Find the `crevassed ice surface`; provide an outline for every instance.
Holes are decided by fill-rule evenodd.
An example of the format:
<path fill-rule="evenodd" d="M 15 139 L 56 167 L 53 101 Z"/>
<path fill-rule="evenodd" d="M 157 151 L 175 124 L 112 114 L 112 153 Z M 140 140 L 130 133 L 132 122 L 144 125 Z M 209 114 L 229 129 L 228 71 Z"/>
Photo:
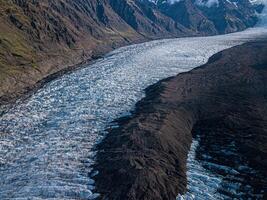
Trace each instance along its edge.
<path fill-rule="evenodd" d="M 216 200 L 225 199 L 226 197 L 217 191 L 220 186 L 222 182 L 222 178 L 213 174 L 202 166 L 202 162 L 201 164 L 196 158 L 196 152 L 199 145 L 199 138 L 193 140 L 190 151 L 188 157 L 187 167 L 188 169 L 187 173 L 188 185 L 188 192 L 184 195 L 178 195 L 177 200 L 188 200 L 199 199 L 208 200 L 206 199 L 212 200 Z"/>
<path fill-rule="evenodd" d="M 233 137 L 220 138 L 207 135 L 204 132 L 201 136 L 199 135 L 193 140 L 189 154 L 187 163 L 188 191 L 185 195 L 178 195 L 177 200 L 230 200 L 234 199 L 245 200 L 260 200 L 264 199 L 265 190 L 264 181 L 266 177 L 249 166 L 245 157 L 238 153 L 238 148 L 235 143 Z M 221 144 L 221 140 L 227 140 L 227 143 Z"/>
<path fill-rule="evenodd" d="M 220 36 L 208 37 L 171 39 L 155 41 L 121 48 L 112 52 L 94 63 L 72 73 L 63 76 L 45 85 L 25 101 L 19 101 L 10 108 L 3 111 L 0 118 L 0 199 L 45 199 L 49 198 L 60 199 L 94 199 L 98 194 L 93 193 L 94 179 L 88 175 L 93 171 L 92 166 L 95 154 L 94 147 L 105 134 L 105 130 L 113 120 L 129 113 L 134 107 L 135 103 L 143 97 L 145 88 L 161 79 L 186 71 L 205 63 L 210 56 L 219 51 L 242 43 L 252 38 L 266 34 L 267 30 L 258 28 L 238 33 Z M 217 188 L 213 188 L 206 192 L 212 194 Z M 192 193 L 199 190 L 191 189 Z M 199 185 L 192 185 L 193 188 Z"/>

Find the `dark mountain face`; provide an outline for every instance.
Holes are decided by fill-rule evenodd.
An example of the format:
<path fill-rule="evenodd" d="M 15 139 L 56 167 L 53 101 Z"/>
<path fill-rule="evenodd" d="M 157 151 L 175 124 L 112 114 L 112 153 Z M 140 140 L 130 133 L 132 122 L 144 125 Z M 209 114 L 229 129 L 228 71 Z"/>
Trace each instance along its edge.
<path fill-rule="evenodd" d="M 207 18 L 213 22 L 215 26 L 219 33 L 225 33 L 232 32 L 244 29 L 245 28 L 253 26 L 257 22 L 257 18 L 255 15 L 255 7 L 247 0 L 238 1 L 238 2 L 234 0 L 233 1 L 229 1 L 223 0 L 224 1 L 220 1 L 220 3 L 218 7 L 213 9 L 210 9 L 206 7 L 199 7 L 202 11 L 207 17 Z"/>
<path fill-rule="evenodd" d="M 198 0 L 183 0 L 172 3 L 175 1 L 152 0 L 52 0 L 0 0 L 0 100 L 5 96 L 14 95 L 33 85 L 38 81 L 48 75 L 75 64 L 82 62 L 119 46 L 153 39 L 200 35 L 211 35 L 242 30 L 256 23 L 255 8 L 246 0 L 236 3 L 232 3 L 225 0 L 220 0 L 218 5 L 212 4 Z M 258 10 L 263 9 L 258 6 Z"/>
<path fill-rule="evenodd" d="M 146 38 L 158 38 L 174 36 L 180 36 L 184 35 L 193 34 L 192 31 L 181 25 L 174 22 L 172 19 L 165 15 L 154 7 L 137 0 L 136 1 L 122 0 L 108 0 L 108 2 L 111 7 L 121 19 L 129 25 L 133 29 L 142 36 Z"/>
<path fill-rule="evenodd" d="M 242 30 L 248 27 L 254 26 L 257 21 L 257 18 L 255 14 L 256 7 L 251 4 L 249 0 L 242 0 L 240 1 L 234 0 L 172 0 L 142 0 L 149 4 L 153 4 L 163 13 L 171 18 L 176 22 L 181 24 L 187 28 L 191 29 L 202 34 L 206 34 L 227 33 Z"/>

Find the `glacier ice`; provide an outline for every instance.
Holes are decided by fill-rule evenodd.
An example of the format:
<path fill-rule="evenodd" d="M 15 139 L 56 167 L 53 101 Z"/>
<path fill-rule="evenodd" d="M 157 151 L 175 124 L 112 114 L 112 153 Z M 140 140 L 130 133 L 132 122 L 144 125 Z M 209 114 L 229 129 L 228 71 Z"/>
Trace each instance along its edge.
<path fill-rule="evenodd" d="M 94 193 L 94 181 L 90 174 L 95 173 L 93 167 L 96 152 L 94 147 L 104 137 L 106 128 L 113 126 L 112 121 L 117 118 L 128 114 L 134 107 L 135 103 L 144 97 L 144 89 L 150 85 L 160 80 L 189 70 L 205 63 L 211 55 L 222 50 L 242 43 L 263 34 L 267 31 L 259 28 L 227 35 L 208 37 L 169 39 L 154 41 L 125 47 L 115 50 L 93 64 L 85 66 L 81 69 L 65 75 L 48 83 L 37 91 L 29 98 L 23 101 L 17 101 L 15 105 L 3 109 L 0 118 L 0 199 L 31 199 L 38 198 L 73 199 L 94 199 L 98 194 Z M 204 184 L 209 180 L 212 187 L 218 185 L 220 180 L 211 176 L 209 177 L 200 177 Z M 199 183 L 192 186 L 192 191 L 198 191 Z M 189 174 L 189 183 L 194 184 L 194 181 Z"/>

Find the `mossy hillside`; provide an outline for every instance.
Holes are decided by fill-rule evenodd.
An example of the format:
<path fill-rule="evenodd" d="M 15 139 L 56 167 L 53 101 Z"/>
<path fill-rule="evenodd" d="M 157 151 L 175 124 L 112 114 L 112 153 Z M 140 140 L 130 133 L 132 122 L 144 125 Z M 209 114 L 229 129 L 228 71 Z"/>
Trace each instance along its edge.
<path fill-rule="evenodd" d="M 25 26 L 29 25 L 29 19 L 24 14 L 21 9 L 12 3 L 12 1 L 4 0 L 0 0 L 0 78 L 1 80 L 5 79 L 7 75 L 14 75 L 20 71 L 22 66 L 27 67 L 36 67 L 36 53 L 30 44 L 23 32 L 17 28 L 13 26 L 12 22 L 10 20 L 11 15 L 17 22 Z"/>

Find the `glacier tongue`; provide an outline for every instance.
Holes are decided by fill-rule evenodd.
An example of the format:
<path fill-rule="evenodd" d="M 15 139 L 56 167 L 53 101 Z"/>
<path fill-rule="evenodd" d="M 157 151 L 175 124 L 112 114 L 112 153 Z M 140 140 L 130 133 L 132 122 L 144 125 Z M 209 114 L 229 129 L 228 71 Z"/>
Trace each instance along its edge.
<path fill-rule="evenodd" d="M 172 39 L 155 41 L 121 48 L 112 52 L 94 63 L 72 73 L 63 76 L 45 85 L 25 101 L 19 101 L 0 116 L 0 199 L 34 199 L 38 198 L 73 199 L 94 199 L 98 194 L 93 193 L 94 187 L 94 181 L 90 174 L 95 173 L 93 168 L 95 153 L 94 146 L 105 136 L 105 130 L 113 120 L 129 113 L 134 107 L 135 103 L 144 96 L 144 89 L 150 85 L 162 79 L 191 69 L 205 63 L 211 55 L 222 50 L 242 43 L 263 34 L 267 31 L 259 28 L 233 34 L 209 37 Z M 198 185 L 192 185 L 194 191 L 198 191 Z"/>

